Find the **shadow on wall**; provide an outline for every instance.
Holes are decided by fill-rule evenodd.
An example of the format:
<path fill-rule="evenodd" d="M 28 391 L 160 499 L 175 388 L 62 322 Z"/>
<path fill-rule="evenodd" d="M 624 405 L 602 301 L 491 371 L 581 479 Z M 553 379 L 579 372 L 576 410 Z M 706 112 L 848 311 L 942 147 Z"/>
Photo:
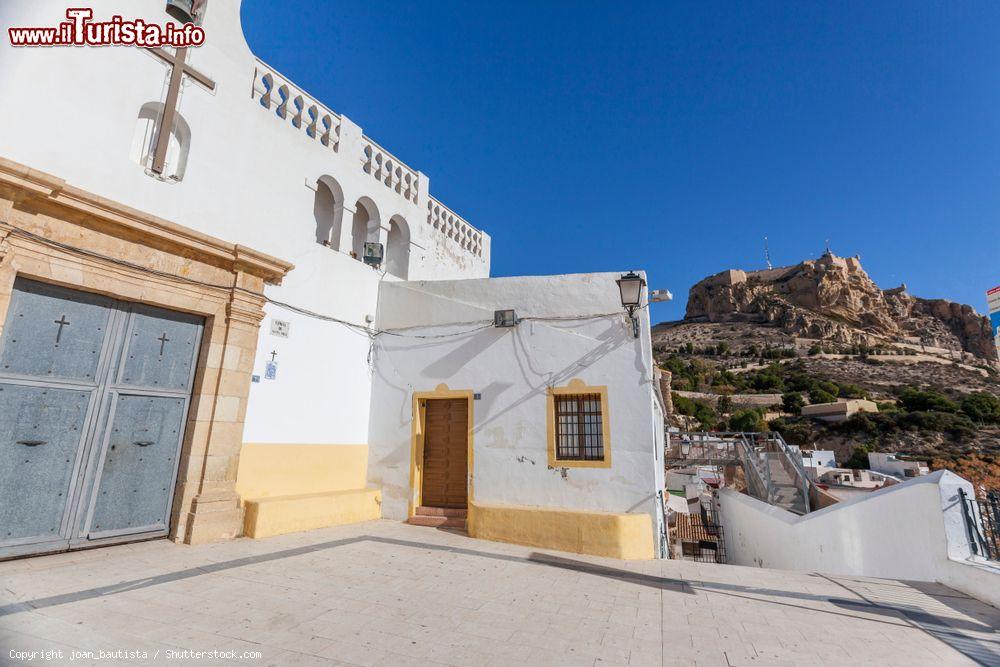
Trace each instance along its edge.
<path fill-rule="evenodd" d="M 512 342 L 512 352 L 522 378 L 529 388 L 527 392 L 487 418 L 476 423 L 477 432 L 534 397 L 545 395 L 549 387 L 564 385 L 596 362 L 629 342 L 630 338 L 619 326 L 618 335 L 611 335 L 599 342 L 597 346 L 580 357 L 557 371 L 546 371 L 533 368 L 530 350 L 525 340 L 523 330 L 519 327 L 514 330 Z M 609 331 L 614 329 L 617 325 L 613 324 Z"/>
<path fill-rule="evenodd" d="M 591 350 L 557 370 L 551 371 L 537 367 L 525 338 L 524 324 L 512 329 L 495 329 L 491 327 L 470 334 L 460 345 L 423 368 L 419 374 L 426 381 L 429 387 L 442 383 L 452 385 L 454 376 L 485 352 L 506 338 L 510 340 L 512 357 L 523 381 L 528 388 L 526 392 L 489 417 L 476 423 L 476 432 L 532 398 L 545 394 L 549 386 L 560 386 L 577 376 L 580 372 L 633 340 L 616 319 L 609 318 L 609 327 L 597 338 L 585 338 L 596 344 Z M 381 363 L 376 366 L 379 377 L 389 385 L 404 394 L 400 409 L 401 425 L 410 421 L 409 405 L 405 398 L 414 388 L 401 376 L 392 361 L 393 348 L 378 343 L 378 350 L 397 375 L 396 381 L 391 381 L 381 369 Z M 453 345 L 455 338 L 440 340 L 430 340 L 405 346 L 406 351 L 425 350 Z M 553 327 L 558 330 L 576 328 L 583 324 L 577 323 Z M 503 382 L 504 390 L 509 389 L 515 383 Z M 531 326 L 543 326 L 551 329 L 548 324 L 535 322 Z M 567 332 L 580 338 L 584 337 Z"/>

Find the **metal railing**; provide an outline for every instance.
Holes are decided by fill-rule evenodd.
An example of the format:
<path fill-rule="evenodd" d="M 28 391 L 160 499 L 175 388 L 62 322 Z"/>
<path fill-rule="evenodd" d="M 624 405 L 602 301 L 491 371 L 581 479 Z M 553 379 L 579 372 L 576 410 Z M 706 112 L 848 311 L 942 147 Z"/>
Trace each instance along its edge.
<path fill-rule="evenodd" d="M 806 473 L 801 457 L 801 453 L 791 448 L 777 431 L 760 434 L 752 434 L 755 438 L 763 441 L 763 449 L 778 453 L 783 461 L 785 469 L 796 481 L 803 495 L 805 513 L 810 512 L 810 487 L 812 483 Z"/>
<path fill-rule="evenodd" d="M 775 487 L 771 477 L 770 468 L 767 463 L 766 452 L 760 449 L 751 441 L 754 434 L 743 434 L 740 443 L 740 454 L 746 478 L 749 495 L 772 505 L 775 498 Z"/>
<path fill-rule="evenodd" d="M 962 508 L 970 543 L 973 554 L 991 560 L 1000 561 L 1000 490 L 990 490 L 985 493 L 982 498 L 969 497 L 964 489 L 959 489 L 959 495 L 962 501 Z"/>
<path fill-rule="evenodd" d="M 745 440 L 744 434 L 737 432 L 683 432 L 676 434 L 667 433 L 665 458 L 668 463 L 673 462 L 692 464 L 702 463 L 708 465 L 722 465 L 740 463 L 740 439 Z"/>
<path fill-rule="evenodd" d="M 695 513 L 674 515 L 675 524 L 671 531 L 672 536 L 673 558 L 683 560 L 723 564 L 727 563 L 724 529 L 714 508 L 703 501 L 699 506 L 699 511 Z"/>
<path fill-rule="evenodd" d="M 770 504 L 775 504 L 777 499 L 777 488 L 772 477 L 768 454 L 777 454 L 782 466 L 798 487 L 802 494 L 805 514 L 810 511 L 810 492 L 813 482 L 808 478 L 799 452 L 789 446 L 778 432 L 685 432 L 677 434 L 667 434 L 665 460 L 667 464 L 710 465 L 740 464 L 745 474 L 749 495 Z"/>

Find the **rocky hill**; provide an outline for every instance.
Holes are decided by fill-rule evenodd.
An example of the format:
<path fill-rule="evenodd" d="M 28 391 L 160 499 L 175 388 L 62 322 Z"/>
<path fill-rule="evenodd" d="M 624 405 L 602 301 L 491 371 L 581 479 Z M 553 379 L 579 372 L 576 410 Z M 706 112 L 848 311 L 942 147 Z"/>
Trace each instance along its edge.
<path fill-rule="evenodd" d="M 842 258 L 828 252 L 816 260 L 807 260 L 795 266 L 751 272 L 734 269 L 706 278 L 691 288 L 684 322 L 745 322 L 774 325 L 787 334 L 837 343 L 873 346 L 899 343 L 963 351 L 982 359 L 993 361 L 997 359 L 989 321 L 969 306 L 941 300 L 922 299 L 908 294 L 904 285 L 890 290 L 881 290 L 862 268 L 858 257 Z"/>
<path fill-rule="evenodd" d="M 787 267 L 758 271 L 728 270 L 702 280 L 691 288 L 685 320 L 660 324 L 653 328 L 654 352 L 661 367 L 670 372 L 678 407 L 674 422 L 682 427 L 745 430 L 770 424 L 801 446 L 836 450 L 843 461 L 857 448 L 908 452 L 957 464 L 973 460 L 1000 475 L 1000 404 L 985 417 L 975 406 L 985 400 L 991 406 L 1000 399 L 1000 370 L 988 320 L 967 305 L 912 296 L 904 286 L 881 290 L 862 268 L 859 257 L 843 258 L 830 254 Z M 841 426 L 818 423 L 798 416 L 796 405 L 863 396 L 879 403 L 881 414 L 863 416 Z M 936 398 L 913 402 L 914 391 Z"/>

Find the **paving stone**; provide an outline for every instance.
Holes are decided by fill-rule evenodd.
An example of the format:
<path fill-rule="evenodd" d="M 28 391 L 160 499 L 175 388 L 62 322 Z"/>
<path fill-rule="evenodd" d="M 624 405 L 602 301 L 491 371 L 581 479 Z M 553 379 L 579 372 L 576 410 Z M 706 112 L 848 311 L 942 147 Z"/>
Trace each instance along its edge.
<path fill-rule="evenodd" d="M 939 584 L 820 575 L 673 561 L 628 562 L 558 553 L 560 568 L 546 563 L 537 549 L 474 540 L 454 533 L 381 521 L 257 540 L 241 540 L 195 546 L 178 545 L 165 540 L 0 563 L 0 645 L 16 650 L 175 649 L 233 651 L 239 657 L 212 665 L 501 665 L 796 665 L 888 664 L 931 665 L 1000 664 L 1000 611 Z"/>

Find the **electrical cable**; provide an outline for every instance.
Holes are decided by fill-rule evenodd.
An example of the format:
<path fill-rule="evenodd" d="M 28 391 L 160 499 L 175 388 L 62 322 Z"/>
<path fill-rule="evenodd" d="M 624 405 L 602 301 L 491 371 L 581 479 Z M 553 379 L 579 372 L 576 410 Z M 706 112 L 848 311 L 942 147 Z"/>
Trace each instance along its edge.
<path fill-rule="evenodd" d="M 492 320 L 475 328 L 456 332 L 422 335 L 401 333 L 401 331 L 372 329 L 365 325 L 354 323 L 332 316 L 326 315 L 268 297 L 258 292 L 234 285 L 216 284 L 143 266 L 126 260 L 113 257 L 48 238 L 3 221 L 2 227 L 8 229 L 11 234 L 29 239 L 79 255 L 125 267 L 135 271 L 209 288 L 227 291 L 240 291 L 262 299 L 267 303 L 304 316 L 341 325 L 353 331 L 364 334 L 372 339 L 382 334 L 404 338 L 427 339 L 438 339 L 465 335 L 493 327 Z"/>

